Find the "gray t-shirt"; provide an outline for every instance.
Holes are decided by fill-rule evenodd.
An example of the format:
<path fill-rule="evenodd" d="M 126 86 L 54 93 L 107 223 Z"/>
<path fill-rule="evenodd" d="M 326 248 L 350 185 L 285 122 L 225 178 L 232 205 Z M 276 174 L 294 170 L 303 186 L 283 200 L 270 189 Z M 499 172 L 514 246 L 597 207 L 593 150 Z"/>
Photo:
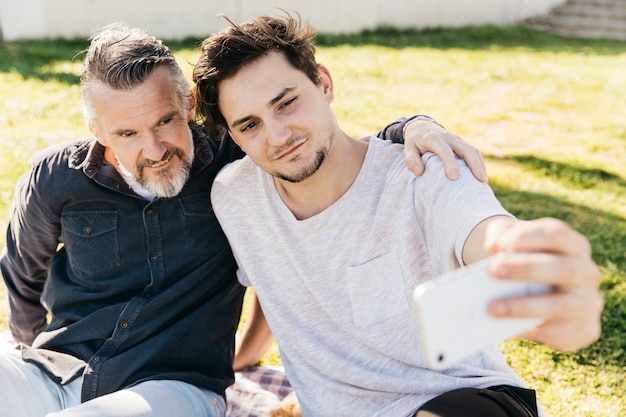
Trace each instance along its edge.
<path fill-rule="evenodd" d="M 228 166 L 218 175 L 212 190 L 213 207 L 232 247 L 239 266 L 239 279 L 245 285 L 254 286 L 267 319 L 279 343 L 281 357 L 291 383 L 295 388 L 306 416 L 409 416 L 427 400 L 453 389 L 465 387 L 487 387 L 502 384 L 523 386 L 496 346 L 472 357 L 457 366 L 438 372 L 425 368 L 415 309 L 412 304 L 412 291 L 418 284 L 459 266 L 463 244 L 473 228 L 487 217 L 507 214 L 488 186 L 477 181 L 463 162 L 459 160 L 460 176 L 457 181 L 448 181 L 438 158 L 430 154 L 423 157 L 427 167 L 424 176 L 416 177 L 405 167 L 401 146 L 370 137 L 368 152 L 359 174 L 347 192 L 327 209 L 308 219 L 298 221 L 284 204 L 276 190 L 271 176 L 261 170 L 247 157 Z"/>

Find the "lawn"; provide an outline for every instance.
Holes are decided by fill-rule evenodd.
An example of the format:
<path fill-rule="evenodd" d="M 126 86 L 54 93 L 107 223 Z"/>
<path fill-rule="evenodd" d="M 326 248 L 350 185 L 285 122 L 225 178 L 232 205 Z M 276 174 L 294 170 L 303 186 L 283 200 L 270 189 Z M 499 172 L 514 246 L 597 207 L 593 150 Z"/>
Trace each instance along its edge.
<path fill-rule="evenodd" d="M 481 27 L 464 29 L 411 32 L 386 29 L 349 36 L 319 36 L 318 59 L 330 69 L 336 86 L 335 110 L 341 124 L 355 137 L 372 132 L 398 117 L 419 112 L 430 115 L 481 149 L 487 161 L 491 185 L 506 208 L 522 219 L 552 215 L 567 221 L 591 239 L 595 260 L 603 272 L 602 288 L 606 303 L 601 340 L 576 353 L 564 354 L 525 341 L 511 340 L 501 345 L 509 361 L 529 386 L 536 389 L 549 417 L 614 417 L 626 414 L 626 385 L 623 380 L 626 363 L 626 73 L 626 43 L 594 40 L 570 40 L 519 27 L 505 28 Z M 46 146 L 89 134 L 82 120 L 79 85 L 81 51 L 88 45 L 82 41 L 28 41 L 0 44 L 0 229 L 5 229 L 14 183 L 27 166 L 29 155 Z M 197 53 L 197 39 L 169 43 L 188 76 Z M 271 364 L 280 361 L 275 350 L 264 358 Z M 5 318 L 0 315 L 0 329 L 6 328 Z"/>

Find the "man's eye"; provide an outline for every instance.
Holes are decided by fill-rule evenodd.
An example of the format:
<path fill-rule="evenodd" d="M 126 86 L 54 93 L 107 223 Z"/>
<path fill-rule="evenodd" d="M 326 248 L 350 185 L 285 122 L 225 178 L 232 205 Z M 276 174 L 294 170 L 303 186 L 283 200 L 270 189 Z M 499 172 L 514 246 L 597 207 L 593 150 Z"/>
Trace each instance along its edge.
<path fill-rule="evenodd" d="M 242 132 L 245 132 L 250 130 L 257 126 L 259 124 L 256 122 L 250 122 L 241 129 Z"/>
<path fill-rule="evenodd" d="M 125 131 L 120 133 L 120 136 L 124 138 L 129 138 L 133 136 L 134 134 L 134 132 L 130 131 Z"/>
<path fill-rule="evenodd" d="M 160 125 L 165 125 L 170 123 L 170 122 L 174 119 L 171 117 L 160 121 Z"/>
<path fill-rule="evenodd" d="M 296 101 L 296 100 L 295 96 L 294 98 L 288 100 L 284 102 L 281 106 L 281 108 L 287 107 L 292 104 Z"/>

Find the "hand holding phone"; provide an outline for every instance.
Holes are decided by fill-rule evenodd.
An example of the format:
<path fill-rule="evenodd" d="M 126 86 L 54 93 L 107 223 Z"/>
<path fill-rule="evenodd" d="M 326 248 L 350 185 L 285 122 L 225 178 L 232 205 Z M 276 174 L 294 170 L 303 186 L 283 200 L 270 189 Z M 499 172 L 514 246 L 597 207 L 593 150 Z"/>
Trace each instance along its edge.
<path fill-rule="evenodd" d="M 414 302 L 418 316 L 426 363 L 431 369 L 443 369 L 466 357 L 487 347 L 519 334 L 540 324 L 543 320 L 539 318 L 495 318 L 488 313 L 487 306 L 491 301 L 501 298 L 536 295 L 552 291 L 550 285 L 518 280 L 500 280 L 493 277 L 488 271 L 488 267 L 494 256 L 484 260 L 450 272 L 420 285 L 414 291 Z M 497 256 L 507 256 L 505 253 Z"/>

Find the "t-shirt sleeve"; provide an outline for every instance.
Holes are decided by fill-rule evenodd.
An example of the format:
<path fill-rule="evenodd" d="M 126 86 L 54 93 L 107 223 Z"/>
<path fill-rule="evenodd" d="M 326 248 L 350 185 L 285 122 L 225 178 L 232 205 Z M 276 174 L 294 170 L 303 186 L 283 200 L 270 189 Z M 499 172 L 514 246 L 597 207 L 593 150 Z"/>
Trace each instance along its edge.
<path fill-rule="evenodd" d="M 240 284 L 246 287 L 248 287 L 252 286 L 248 278 L 248 277 L 243 269 L 239 268 L 237 271 L 237 277 Z"/>
<path fill-rule="evenodd" d="M 415 199 L 417 213 L 423 213 L 422 224 L 430 253 L 433 257 L 439 274 L 462 265 L 462 252 L 466 239 L 474 228 L 483 221 L 491 217 L 500 215 L 513 216 L 502 207 L 489 185 L 477 181 L 463 160 L 457 159 L 459 170 L 459 178 L 455 181 L 449 180 L 446 176 L 440 159 L 432 154 L 428 154 L 423 157 L 426 167 L 423 176 L 416 180 Z"/>

